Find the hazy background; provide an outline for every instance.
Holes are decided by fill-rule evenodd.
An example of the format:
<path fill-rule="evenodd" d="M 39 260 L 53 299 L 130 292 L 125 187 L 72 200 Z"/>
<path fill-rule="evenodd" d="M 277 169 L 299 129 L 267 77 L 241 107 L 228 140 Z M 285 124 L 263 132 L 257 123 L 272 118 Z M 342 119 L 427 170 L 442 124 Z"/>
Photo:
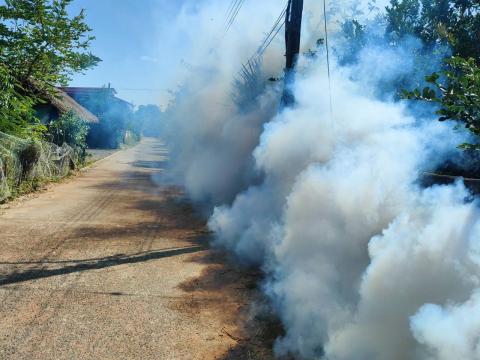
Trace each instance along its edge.
<path fill-rule="evenodd" d="M 101 86 L 109 83 L 117 89 L 120 97 L 137 105 L 147 104 L 151 103 L 161 105 L 165 104 L 170 94 L 165 90 L 174 85 L 174 73 L 172 69 L 181 66 L 182 56 L 182 51 L 188 47 L 188 42 L 182 40 L 182 34 L 172 34 L 170 28 L 185 1 L 181 0 L 143 0 L 139 1 L 123 0 L 76 0 L 71 6 L 72 13 L 78 13 L 82 8 L 86 10 L 87 22 L 93 30 L 92 34 L 97 38 L 92 44 L 91 51 L 104 61 L 84 75 L 76 74 L 70 86 Z M 171 53 L 174 48 L 175 54 Z"/>

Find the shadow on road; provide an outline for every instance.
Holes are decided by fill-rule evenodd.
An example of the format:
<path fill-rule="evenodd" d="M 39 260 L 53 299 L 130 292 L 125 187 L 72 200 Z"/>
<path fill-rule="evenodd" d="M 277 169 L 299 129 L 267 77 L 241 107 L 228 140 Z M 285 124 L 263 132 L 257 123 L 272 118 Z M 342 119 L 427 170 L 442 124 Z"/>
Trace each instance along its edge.
<path fill-rule="evenodd" d="M 127 264 L 140 263 L 185 254 L 189 254 L 203 251 L 208 248 L 199 244 L 198 246 L 193 246 L 171 250 L 153 251 L 131 255 L 119 255 L 102 258 L 92 261 L 89 260 L 60 268 L 50 269 L 32 269 L 22 272 L 12 273 L 0 279 L 0 286 L 18 283 L 32 280 L 64 275 L 91 270 L 97 270 Z M 48 264 L 46 262 L 39 264 Z"/>
<path fill-rule="evenodd" d="M 164 169 L 166 165 L 167 161 L 152 161 L 142 160 L 138 160 L 134 162 L 133 161 L 132 166 L 139 168 L 148 169 Z"/>

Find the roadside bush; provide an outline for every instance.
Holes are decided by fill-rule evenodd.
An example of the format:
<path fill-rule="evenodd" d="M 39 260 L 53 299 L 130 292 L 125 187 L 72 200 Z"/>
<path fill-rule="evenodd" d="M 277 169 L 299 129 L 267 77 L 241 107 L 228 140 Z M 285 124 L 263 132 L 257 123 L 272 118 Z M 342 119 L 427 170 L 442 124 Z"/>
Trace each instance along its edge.
<path fill-rule="evenodd" d="M 82 158 L 85 156 L 85 152 L 87 145 L 87 137 L 89 130 L 88 124 L 72 112 L 61 115 L 59 119 L 51 122 L 48 127 L 48 136 L 50 141 L 56 145 L 61 146 L 65 143 L 72 147 Z"/>

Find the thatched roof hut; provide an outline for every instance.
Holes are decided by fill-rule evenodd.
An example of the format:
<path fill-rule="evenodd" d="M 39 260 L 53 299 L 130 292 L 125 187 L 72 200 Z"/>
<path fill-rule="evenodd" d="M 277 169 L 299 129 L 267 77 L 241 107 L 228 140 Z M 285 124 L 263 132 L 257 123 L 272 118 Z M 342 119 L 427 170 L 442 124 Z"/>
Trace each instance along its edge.
<path fill-rule="evenodd" d="M 44 96 L 49 103 L 61 113 L 73 112 L 77 114 L 80 118 L 89 123 L 98 123 L 99 119 L 93 114 L 88 110 L 78 103 L 71 97 L 67 93 L 62 90 L 57 88 L 53 94 L 48 93 Z"/>

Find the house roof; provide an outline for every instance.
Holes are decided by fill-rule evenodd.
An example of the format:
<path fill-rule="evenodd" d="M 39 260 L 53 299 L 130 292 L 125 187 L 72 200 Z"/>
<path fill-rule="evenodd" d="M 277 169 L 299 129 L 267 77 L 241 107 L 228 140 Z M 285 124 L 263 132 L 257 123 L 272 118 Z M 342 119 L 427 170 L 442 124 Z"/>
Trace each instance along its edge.
<path fill-rule="evenodd" d="M 135 105 L 127 101 L 117 97 L 115 97 L 114 100 L 117 101 L 117 102 L 129 107 L 133 109 L 135 106 Z"/>
<path fill-rule="evenodd" d="M 76 114 L 87 123 L 99 123 L 99 118 L 93 114 L 88 110 L 81 105 L 71 97 L 59 87 L 55 87 L 52 91 L 46 91 L 40 86 L 38 82 L 33 79 L 28 80 L 28 85 L 38 93 L 40 97 L 47 101 L 61 113 L 72 112 Z"/>
<path fill-rule="evenodd" d="M 116 89 L 112 87 L 60 87 L 60 89 L 75 99 L 90 98 L 93 96 L 106 95 L 111 96 L 112 100 L 125 105 L 133 108 L 134 106 L 133 104 L 127 101 L 122 99 L 115 96 L 117 93 Z"/>
<path fill-rule="evenodd" d="M 99 121 L 98 117 L 93 114 L 88 110 L 82 106 L 66 93 L 60 89 L 56 88 L 53 94 L 46 93 L 44 96 L 49 102 L 61 112 L 73 112 L 77 114 L 81 118 L 85 121 L 89 123 L 98 123 Z"/>
<path fill-rule="evenodd" d="M 109 95 L 113 96 L 117 94 L 117 92 L 114 88 L 110 87 L 60 87 L 61 90 L 67 93 L 71 96 L 93 95 L 95 95 L 109 93 Z"/>

